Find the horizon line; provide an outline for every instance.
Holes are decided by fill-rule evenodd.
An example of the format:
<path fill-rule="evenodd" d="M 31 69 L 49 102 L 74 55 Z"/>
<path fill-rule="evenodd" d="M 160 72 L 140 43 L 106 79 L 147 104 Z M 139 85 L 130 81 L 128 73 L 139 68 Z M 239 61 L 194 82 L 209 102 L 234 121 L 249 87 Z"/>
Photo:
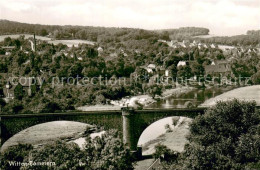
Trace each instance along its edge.
<path fill-rule="evenodd" d="M 151 31 L 164 31 L 177 29 L 176 30 L 183 28 L 202 28 L 207 29 L 209 30 L 209 34 L 202 36 L 206 36 L 223 37 L 230 37 L 240 35 L 247 35 L 247 33 L 235 34 L 236 35 L 232 34 L 226 35 L 210 34 L 211 30 L 211 29 L 206 27 L 200 26 L 184 26 L 174 27 L 164 28 L 150 29 L 138 27 L 134 27 L 118 26 L 110 26 L 92 25 L 80 25 L 74 24 L 76 25 L 64 24 L 46 24 L 38 23 L 28 22 L 13 20 L 5 19 L 0 18 L 0 21 L 4 21 L 15 22 L 22 24 L 38 25 L 45 26 L 64 26 L 81 27 L 91 27 L 108 28 L 114 28 L 125 29 L 123 28 L 130 29 L 137 29 Z M 256 31 L 260 30 L 260 29 L 249 29 L 246 31 Z"/>

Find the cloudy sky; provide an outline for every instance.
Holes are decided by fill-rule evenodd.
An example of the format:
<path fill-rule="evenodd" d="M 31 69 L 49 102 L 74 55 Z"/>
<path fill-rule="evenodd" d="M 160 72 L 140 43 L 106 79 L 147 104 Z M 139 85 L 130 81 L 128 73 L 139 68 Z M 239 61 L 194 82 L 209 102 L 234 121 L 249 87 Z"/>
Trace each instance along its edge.
<path fill-rule="evenodd" d="M 256 29 L 260 29 L 260 0 L 0 0 L 0 19 L 5 19 L 22 22 L 30 23 L 68 25 L 76 25 L 118 27 L 129 27 L 149 29 L 177 28 L 187 26 L 205 27 L 211 30 L 210 34 L 219 35 L 226 35 L 245 34 L 247 30 Z"/>

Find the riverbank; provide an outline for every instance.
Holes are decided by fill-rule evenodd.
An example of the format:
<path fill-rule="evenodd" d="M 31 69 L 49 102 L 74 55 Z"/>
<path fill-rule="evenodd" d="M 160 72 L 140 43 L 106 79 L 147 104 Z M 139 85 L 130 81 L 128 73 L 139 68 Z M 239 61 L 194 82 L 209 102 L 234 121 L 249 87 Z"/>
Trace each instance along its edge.
<path fill-rule="evenodd" d="M 162 100 L 172 96 L 176 96 L 176 97 L 185 93 L 187 93 L 195 89 L 194 87 L 185 86 L 181 86 L 173 89 L 167 89 L 162 92 L 161 96 L 158 96 L 153 99 L 150 95 L 144 95 L 134 96 L 130 98 L 124 98 L 120 100 L 114 101 L 111 102 L 111 104 L 123 107 L 124 106 L 139 107 L 137 106 L 145 107 L 149 106 L 149 105 L 158 101 L 158 100 Z"/>
<path fill-rule="evenodd" d="M 77 107 L 76 110 L 85 111 L 102 111 L 117 110 L 121 110 L 121 106 L 115 105 L 110 105 L 106 104 L 108 105 L 104 105 L 98 104 L 100 105 L 95 105 L 85 106 Z"/>
<path fill-rule="evenodd" d="M 172 96 L 176 96 L 177 97 L 185 93 L 187 93 L 195 89 L 196 89 L 196 88 L 188 86 L 180 86 L 182 87 L 178 87 L 174 89 L 167 89 L 163 92 L 161 96 L 162 96 L 161 99 L 164 99 Z"/>
<path fill-rule="evenodd" d="M 162 100 L 172 96 L 176 96 L 177 97 L 181 95 L 189 92 L 195 89 L 194 87 L 184 86 L 179 86 L 179 87 L 172 89 L 167 89 L 163 91 L 161 96 L 156 96 L 158 97 L 153 98 L 149 95 L 141 95 L 129 97 L 122 98 L 121 100 L 113 100 L 109 103 L 111 104 L 101 105 L 82 106 L 75 109 L 77 110 L 84 111 L 94 111 L 101 110 L 99 111 L 106 110 L 119 110 L 123 107 L 133 107 L 138 109 L 139 108 L 147 107 L 152 104 L 158 101 L 158 100 Z"/>

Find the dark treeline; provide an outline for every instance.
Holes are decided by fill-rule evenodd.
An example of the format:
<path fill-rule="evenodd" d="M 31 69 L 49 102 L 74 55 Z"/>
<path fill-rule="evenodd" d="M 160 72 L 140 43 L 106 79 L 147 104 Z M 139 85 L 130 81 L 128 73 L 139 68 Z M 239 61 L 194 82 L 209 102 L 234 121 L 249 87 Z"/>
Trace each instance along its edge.
<path fill-rule="evenodd" d="M 259 44 L 260 44 L 260 30 L 251 30 L 246 32 L 248 33 L 245 35 L 239 35 L 228 37 L 230 36 L 219 37 L 204 38 L 200 39 L 202 42 L 209 43 L 225 44 L 227 45 L 244 46 L 252 45 L 255 46 Z"/>
<path fill-rule="evenodd" d="M 248 32 L 247 30 L 247 35 L 251 35 L 260 36 L 260 30 L 249 30 Z"/>
<path fill-rule="evenodd" d="M 166 34 L 167 33 L 169 34 L 169 38 L 172 39 L 181 39 L 190 37 L 195 36 L 204 35 L 208 35 L 210 31 L 210 30 L 206 28 L 196 27 L 181 27 L 177 29 L 168 29 L 158 30 L 158 32 Z"/>
<path fill-rule="evenodd" d="M 46 25 L 32 24 L 22 23 L 5 20 L 0 20 L 0 35 L 7 34 L 17 34 L 21 33 L 24 34 L 26 33 L 31 34 L 35 33 L 36 35 L 47 36 L 58 39 L 81 39 L 95 41 L 100 42 L 101 40 L 108 39 L 112 37 L 120 37 L 124 36 L 124 38 L 129 39 L 136 39 L 134 40 L 147 39 L 153 37 L 155 38 L 166 39 L 166 40 L 184 37 L 189 37 L 199 35 L 208 35 L 209 31 L 208 29 L 204 28 L 188 27 L 176 29 L 170 29 L 155 31 L 151 31 L 140 29 L 127 28 L 105 27 L 80 26 L 72 26 L 68 25 L 64 26 L 52 25 Z"/>
<path fill-rule="evenodd" d="M 248 35 L 236 35 L 238 36 L 226 37 L 214 37 L 206 39 L 202 39 L 201 41 L 207 43 L 215 43 L 220 44 L 233 45 L 237 46 L 238 45 L 242 45 L 246 46 L 251 45 L 256 45 L 260 43 L 260 36 Z"/>
<path fill-rule="evenodd" d="M 194 27 L 182 27 L 178 29 L 171 29 L 153 30 L 155 31 L 148 30 L 129 28 L 104 27 L 82 26 L 75 26 L 67 25 L 63 26 L 53 25 L 48 25 L 32 24 L 22 23 L 5 20 L 0 20 L 0 35 L 13 34 L 24 34 L 26 33 L 31 34 L 35 33 L 36 35 L 47 36 L 57 39 L 78 39 L 94 41 L 99 42 L 105 42 L 113 40 L 119 38 L 123 38 L 125 42 L 125 40 L 133 39 L 131 40 L 154 39 L 174 40 L 193 39 L 198 39 L 202 42 L 209 43 L 213 43 L 231 45 L 256 45 L 260 43 L 260 30 L 249 30 L 246 35 L 238 35 L 229 37 L 227 36 L 223 37 L 199 38 L 194 38 L 194 36 L 204 35 L 208 35 L 210 31 L 206 28 Z"/>

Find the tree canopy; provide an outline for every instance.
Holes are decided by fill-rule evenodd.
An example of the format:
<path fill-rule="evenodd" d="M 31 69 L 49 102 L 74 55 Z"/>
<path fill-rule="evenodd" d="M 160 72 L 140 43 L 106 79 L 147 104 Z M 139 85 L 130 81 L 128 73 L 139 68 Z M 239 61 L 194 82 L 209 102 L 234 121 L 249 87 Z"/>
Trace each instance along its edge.
<path fill-rule="evenodd" d="M 169 167 L 173 169 L 201 169 L 205 170 L 220 169 L 260 169 L 260 116 L 259 112 L 256 108 L 256 103 L 254 102 L 239 101 L 235 98 L 234 100 L 225 102 L 221 101 L 211 108 L 207 110 L 205 114 L 196 117 L 190 126 L 190 134 L 188 137 L 189 142 L 185 147 L 185 151 L 178 157 L 178 163 L 171 164 Z"/>

